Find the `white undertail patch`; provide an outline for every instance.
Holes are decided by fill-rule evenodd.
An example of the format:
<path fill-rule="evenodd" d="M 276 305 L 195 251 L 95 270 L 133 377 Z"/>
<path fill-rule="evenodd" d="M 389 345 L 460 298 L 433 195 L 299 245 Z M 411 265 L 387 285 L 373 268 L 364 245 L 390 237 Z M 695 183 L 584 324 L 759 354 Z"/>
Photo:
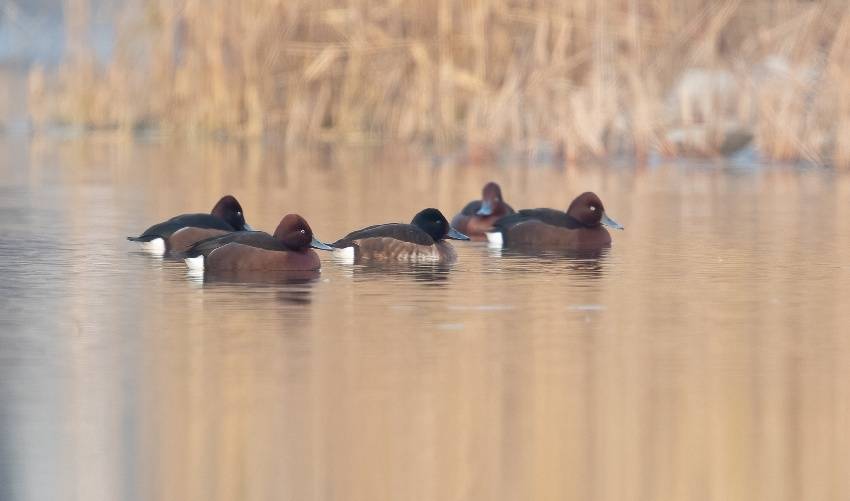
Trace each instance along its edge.
<path fill-rule="evenodd" d="M 503 236 L 502 232 L 489 232 L 485 234 L 489 244 L 492 247 L 499 247 L 503 246 Z"/>
<path fill-rule="evenodd" d="M 163 238 L 156 238 L 146 242 L 142 242 L 141 247 L 142 251 L 148 252 L 152 254 L 156 254 L 160 255 L 164 254 L 166 249 L 165 242 Z"/>
<path fill-rule="evenodd" d="M 336 260 L 340 261 L 346 264 L 353 264 L 355 259 L 355 248 L 352 246 L 339 249 L 334 249 L 332 252 L 332 257 Z"/>
<path fill-rule="evenodd" d="M 193 271 L 204 270 L 205 267 L 204 262 L 204 257 L 205 256 L 201 255 L 193 258 L 185 258 L 184 261 L 189 269 Z"/>

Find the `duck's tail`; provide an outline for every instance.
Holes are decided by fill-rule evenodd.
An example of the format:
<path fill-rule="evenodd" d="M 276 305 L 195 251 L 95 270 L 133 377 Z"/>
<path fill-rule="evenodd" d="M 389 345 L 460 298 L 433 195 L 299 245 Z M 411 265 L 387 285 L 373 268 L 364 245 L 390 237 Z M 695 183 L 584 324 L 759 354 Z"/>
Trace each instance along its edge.
<path fill-rule="evenodd" d="M 201 271 L 205 269 L 204 262 L 204 255 L 199 255 L 195 257 L 188 257 L 184 259 L 184 261 L 189 269 L 189 270 L 194 271 Z"/>
<path fill-rule="evenodd" d="M 350 246 L 348 247 L 340 248 L 336 248 L 332 251 L 332 255 L 334 259 L 342 262 L 348 264 L 353 264 L 355 260 L 355 246 Z"/>
<path fill-rule="evenodd" d="M 142 243 L 142 250 L 154 253 L 165 253 L 166 248 L 165 242 L 163 238 L 153 235 L 151 236 L 142 236 L 136 237 L 128 236 L 126 240 Z"/>
<path fill-rule="evenodd" d="M 492 246 L 503 246 L 503 235 L 501 231 L 495 231 L 493 232 L 489 232 L 485 233 L 488 243 Z"/>

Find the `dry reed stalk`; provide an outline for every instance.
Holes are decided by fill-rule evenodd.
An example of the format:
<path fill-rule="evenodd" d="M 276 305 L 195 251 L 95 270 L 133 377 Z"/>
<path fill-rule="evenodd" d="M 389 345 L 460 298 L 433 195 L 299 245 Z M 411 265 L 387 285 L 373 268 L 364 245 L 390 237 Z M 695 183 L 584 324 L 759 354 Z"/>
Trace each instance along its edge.
<path fill-rule="evenodd" d="M 754 134 L 758 151 L 767 158 L 812 161 L 850 167 L 850 104 L 847 97 L 848 19 L 850 7 L 841 0 L 771 2 L 767 0 L 711 2 L 707 0 L 440 0 L 432 3 L 409 0 L 243 0 L 134 0 L 118 23 L 120 34 L 112 60 L 96 66 L 81 42 L 56 75 L 33 74 L 34 121 L 44 125 L 54 121 L 123 131 L 149 125 L 182 134 L 221 134 L 243 137 L 273 137 L 294 145 L 317 141 L 416 142 L 446 149 L 466 144 L 471 156 L 489 156 L 501 150 L 554 151 L 571 159 L 629 153 L 644 157 L 654 150 L 669 154 L 721 155 L 745 145 Z M 85 18 L 86 0 L 67 0 L 69 15 L 77 25 Z"/>

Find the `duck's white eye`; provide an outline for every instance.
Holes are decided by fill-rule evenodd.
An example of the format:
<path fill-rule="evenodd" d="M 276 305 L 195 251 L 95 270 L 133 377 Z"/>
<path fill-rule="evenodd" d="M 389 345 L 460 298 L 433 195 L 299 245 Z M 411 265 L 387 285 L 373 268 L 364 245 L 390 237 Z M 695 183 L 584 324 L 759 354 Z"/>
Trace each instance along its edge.
<path fill-rule="evenodd" d="M 241 216 L 242 215 L 241 211 L 237 211 L 236 214 L 237 216 Z"/>
<path fill-rule="evenodd" d="M 302 234 L 306 234 L 306 230 L 305 229 L 301 229 L 300 232 Z"/>
<path fill-rule="evenodd" d="M 591 205 L 590 208 L 591 211 L 596 211 L 596 207 Z"/>

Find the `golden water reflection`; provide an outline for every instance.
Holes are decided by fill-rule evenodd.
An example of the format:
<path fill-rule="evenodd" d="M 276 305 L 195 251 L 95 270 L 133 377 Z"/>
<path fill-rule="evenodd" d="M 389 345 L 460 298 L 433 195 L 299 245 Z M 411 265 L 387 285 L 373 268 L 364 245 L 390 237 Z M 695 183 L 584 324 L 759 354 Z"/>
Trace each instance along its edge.
<path fill-rule="evenodd" d="M 22 260 L 12 246 L 0 246 L 3 259 L 27 273 L 6 269 L 24 308 L 1 307 L 9 327 L 0 342 L 11 363 L 1 370 L 0 479 L 12 478 L 11 499 L 325 499 L 354 500 L 445 499 L 752 500 L 846 499 L 850 494 L 850 308 L 850 178 L 823 171 L 718 165 L 633 167 L 457 166 L 358 151 L 300 155 L 229 144 L 200 146 L 122 145 L 93 141 L 5 146 L 14 162 L 0 167 L 0 187 L 10 187 L 0 210 L 28 209 L 32 219 L 18 234 L 56 247 L 53 261 Z M 458 245 L 458 265 L 407 269 L 344 266 L 325 258 L 321 276 L 286 279 L 215 276 L 193 281 L 180 262 L 156 261 L 136 253 L 122 237 L 170 214 L 207 208 L 225 191 L 238 196 L 252 225 L 271 230 L 284 212 L 299 211 L 322 239 L 332 240 L 351 229 L 381 221 L 406 220 L 425 205 L 456 211 L 490 179 L 499 180 L 511 205 L 565 207 L 576 192 L 595 190 L 627 231 L 616 233 L 614 247 L 598 256 L 535 256 L 493 251 L 482 244 Z M 61 281 L 43 279 L 61 269 Z"/>

